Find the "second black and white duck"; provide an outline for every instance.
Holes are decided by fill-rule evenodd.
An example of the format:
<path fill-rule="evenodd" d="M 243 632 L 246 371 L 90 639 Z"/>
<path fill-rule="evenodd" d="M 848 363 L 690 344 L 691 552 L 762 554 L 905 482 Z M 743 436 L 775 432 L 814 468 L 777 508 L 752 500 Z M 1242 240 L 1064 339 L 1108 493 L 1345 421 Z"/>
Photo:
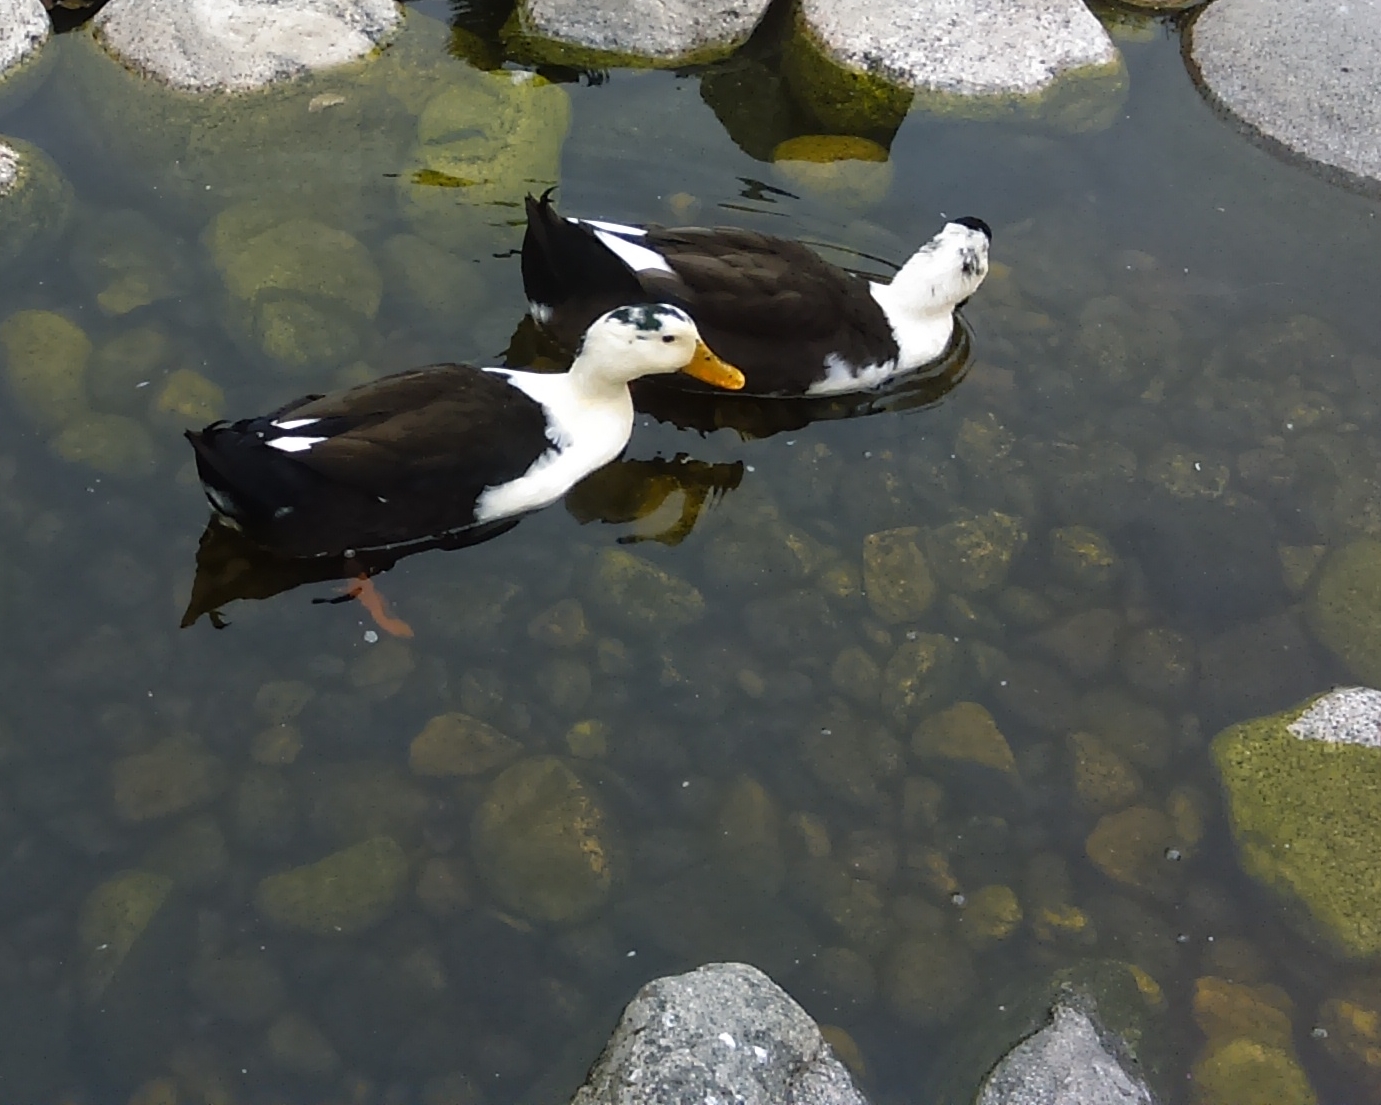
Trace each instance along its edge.
<path fill-rule="evenodd" d="M 593 321 L 568 372 L 551 374 L 444 364 L 391 375 L 332 396 L 308 395 L 260 417 L 214 424 L 187 435 L 195 451 L 198 473 L 213 511 L 256 542 L 288 556 L 333 556 L 352 550 L 394 547 L 510 519 L 553 503 L 583 477 L 616 457 L 629 441 L 635 416 L 628 383 L 644 375 L 685 372 L 715 386 L 741 388 L 743 376 L 707 349 L 689 315 L 673 305 L 647 304 L 618 308 Z"/>
<path fill-rule="evenodd" d="M 976 292 L 987 274 L 991 230 L 981 219 L 966 217 L 951 221 L 907 261 L 889 282 L 871 281 L 831 264 L 800 242 L 742 228 L 642 227 L 559 216 L 547 195 L 527 198 L 527 229 L 522 248 L 522 274 L 532 317 L 569 347 L 594 317 L 620 303 L 664 301 L 682 305 L 696 321 L 709 348 L 745 373 L 745 394 L 772 396 L 820 396 L 865 390 L 942 358 L 955 336 L 954 310 Z"/>

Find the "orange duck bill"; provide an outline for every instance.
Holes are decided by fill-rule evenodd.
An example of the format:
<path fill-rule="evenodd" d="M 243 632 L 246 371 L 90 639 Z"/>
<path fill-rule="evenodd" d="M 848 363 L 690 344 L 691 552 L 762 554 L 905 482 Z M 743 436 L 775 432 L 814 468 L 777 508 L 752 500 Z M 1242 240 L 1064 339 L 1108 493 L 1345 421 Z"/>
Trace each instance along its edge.
<path fill-rule="evenodd" d="M 700 341 L 691 360 L 681 371 L 707 384 L 729 390 L 739 390 L 743 388 L 746 381 L 743 373 L 737 368 L 718 357 L 704 342 Z"/>

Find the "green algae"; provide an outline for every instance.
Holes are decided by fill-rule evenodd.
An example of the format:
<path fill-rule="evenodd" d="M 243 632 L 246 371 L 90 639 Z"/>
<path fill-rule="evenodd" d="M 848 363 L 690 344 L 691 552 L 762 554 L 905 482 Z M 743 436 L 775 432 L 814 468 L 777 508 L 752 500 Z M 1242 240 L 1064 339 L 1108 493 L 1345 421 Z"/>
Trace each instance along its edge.
<path fill-rule="evenodd" d="M 1229 819 L 1244 870 L 1292 903 L 1294 915 L 1350 956 L 1371 956 L 1381 952 L 1381 750 L 1364 746 L 1300 739 L 1287 729 L 1313 700 L 1283 713 L 1247 721 L 1224 730 L 1214 740 L 1211 750 L 1227 796 Z"/>
<path fill-rule="evenodd" d="M 888 142 L 905 118 L 914 97 L 911 90 L 869 73 L 842 66 L 828 56 L 814 40 L 799 15 L 795 31 L 783 49 L 782 72 L 795 102 L 819 123 L 823 129 L 830 132 L 865 135 L 885 135 Z"/>
<path fill-rule="evenodd" d="M 0 135 L 0 146 L 8 146 L 17 156 L 17 175 L 10 187 L 0 192 L 0 277 L 17 271 L 15 267 L 24 256 L 56 241 L 67 227 L 73 208 L 73 189 L 54 161 L 36 146 L 18 139 Z"/>
<path fill-rule="evenodd" d="M 1342 660 L 1356 677 L 1373 686 L 1381 685 L 1381 540 L 1363 538 L 1350 543 L 1328 557 L 1318 575 L 1318 581 L 1307 602 L 1307 613 L 1310 626 L 1316 637 Z"/>

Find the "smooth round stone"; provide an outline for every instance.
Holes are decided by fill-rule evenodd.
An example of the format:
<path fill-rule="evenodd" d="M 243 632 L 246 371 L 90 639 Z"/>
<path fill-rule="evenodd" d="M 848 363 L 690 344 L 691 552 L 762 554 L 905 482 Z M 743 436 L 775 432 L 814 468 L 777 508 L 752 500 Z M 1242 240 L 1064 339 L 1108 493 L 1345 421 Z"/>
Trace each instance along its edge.
<path fill-rule="evenodd" d="M 408 884 L 408 859 L 400 846 L 389 837 L 376 837 L 332 854 L 313 864 L 297 867 L 261 880 L 254 896 L 259 913 L 274 926 L 325 936 L 359 932 L 379 922 L 391 912 Z"/>
<path fill-rule="evenodd" d="M 606 811 L 565 762 L 552 756 L 523 760 L 504 771 L 488 788 L 472 822 L 472 849 L 478 871 L 502 906 L 534 919 L 551 922 L 570 922 L 591 915 L 606 899 L 616 876 L 615 841 Z"/>
<path fill-rule="evenodd" d="M 460 712 L 450 712 L 433 717 L 412 741 L 409 750 L 409 764 L 414 774 L 437 777 L 481 775 L 511 762 L 522 753 L 522 745 L 485 722 Z"/>

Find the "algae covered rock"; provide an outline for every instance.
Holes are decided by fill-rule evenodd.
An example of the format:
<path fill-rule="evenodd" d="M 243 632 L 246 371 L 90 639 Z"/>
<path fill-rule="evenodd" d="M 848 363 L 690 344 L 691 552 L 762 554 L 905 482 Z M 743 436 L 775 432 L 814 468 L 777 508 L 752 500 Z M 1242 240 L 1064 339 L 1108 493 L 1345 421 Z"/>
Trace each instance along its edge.
<path fill-rule="evenodd" d="M 90 341 L 80 327 L 55 311 L 25 310 L 10 315 L 0 326 L 0 347 L 4 348 L 6 375 L 11 391 L 24 413 L 41 427 L 55 429 L 86 409 L 85 375 L 92 348 Z"/>
<path fill-rule="evenodd" d="M 1171 887 L 1177 873 L 1176 846 L 1181 843 L 1174 822 L 1164 813 L 1148 806 L 1135 806 L 1101 818 L 1085 842 L 1087 855 L 1096 867 L 1112 880 L 1155 894 L 1164 893 Z"/>
<path fill-rule="evenodd" d="M 522 753 L 522 745 L 483 721 L 458 712 L 450 712 L 433 717 L 412 741 L 409 750 L 409 763 L 414 773 L 426 776 L 470 776 L 482 774 L 509 763 Z"/>
<path fill-rule="evenodd" d="M 75 238 L 71 261 L 79 279 L 94 296 L 98 306 L 106 315 L 123 316 L 134 309 L 187 293 L 187 276 L 179 242 L 138 211 L 103 212 L 99 217 L 82 220 Z"/>
<path fill-rule="evenodd" d="M 884 992 L 889 1006 L 896 1015 L 909 1024 L 924 1027 L 947 1023 L 960 1014 L 978 990 L 978 981 L 968 949 L 941 933 L 912 936 L 895 947 L 883 966 Z"/>
<path fill-rule="evenodd" d="M 1014 775 L 1017 769 L 1011 748 L 987 709 L 975 702 L 960 702 L 925 719 L 916 731 L 912 743 L 913 750 L 920 758 L 935 758 L 972 763 Z"/>
<path fill-rule="evenodd" d="M 935 588 L 925 557 L 918 544 L 919 531 L 915 526 L 870 533 L 863 541 L 863 586 L 871 609 L 878 618 L 890 624 L 917 620 L 928 610 L 934 599 Z"/>
<path fill-rule="evenodd" d="M 386 918 L 408 886 L 408 860 L 400 845 L 389 837 L 374 837 L 313 863 L 267 877 L 260 882 L 255 893 L 256 908 L 267 921 L 279 927 L 321 935 L 359 932 Z"/>
<path fill-rule="evenodd" d="M 16 267 L 30 248 L 50 244 L 60 236 L 67 225 L 73 205 L 73 190 L 57 165 L 37 147 L 18 139 L 0 136 L 0 279 L 24 271 Z"/>
<path fill-rule="evenodd" d="M 599 556 L 589 596 L 591 604 L 628 629 L 641 632 L 671 632 L 696 622 L 704 615 L 705 601 L 700 591 L 684 580 L 658 567 L 649 560 L 619 549 L 608 549 Z"/>
<path fill-rule="evenodd" d="M 1299 1062 L 1287 1048 L 1265 1044 L 1248 1038 L 1238 1038 L 1207 1051 L 1193 1066 L 1192 1076 L 1192 1105 L 1316 1105 L 1318 1098 Z"/>
<path fill-rule="evenodd" d="M 782 72 L 794 100 L 828 132 L 872 136 L 890 140 L 908 113 L 913 94 L 911 90 L 864 71 L 838 64 L 823 52 L 800 20 L 783 53 Z"/>
<path fill-rule="evenodd" d="M 1381 684 L 1381 540 L 1363 538 L 1347 544 L 1325 560 L 1307 604 L 1309 625 L 1316 637 L 1346 664 L 1353 675 L 1373 685 Z"/>
<path fill-rule="evenodd" d="M 382 295 L 382 278 L 367 249 L 352 235 L 309 218 L 284 217 L 283 212 L 262 204 L 246 203 L 227 209 L 211 223 L 205 241 L 228 292 L 230 325 L 240 336 L 288 371 L 342 363 L 358 350 L 366 326 L 377 313 Z"/>
<path fill-rule="evenodd" d="M 83 903 L 78 921 L 78 938 L 83 967 L 83 991 L 86 999 L 93 1003 L 99 1000 L 133 947 L 172 892 L 174 884 L 170 877 L 143 871 L 130 871 L 113 877 L 95 888 Z"/>
<path fill-rule="evenodd" d="M 477 869 L 504 908 L 542 922 L 567 922 L 582 919 L 596 910 L 605 901 L 615 877 L 617 844 L 607 813 L 574 772 L 555 756 L 525 759 L 505 770 L 488 788 L 472 822 L 472 848 Z"/>
<path fill-rule="evenodd" d="M 892 183 L 894 172 L 887 149 L 870 140 L 853 136 L 821 135 L 805 135 L 786 140 L 773 149 L 771 159 L 778 176 L 787 183 L 811 195 L 847 206 L 863 207 L 877 203 L 885 197 Z"/>
<path fill-rule="evenodd" d="M 474 251 L 517 242 L 519 235 L 512 211 L 528 192 L 536 192 L 557 181 L 561 149 L 570 120 L 569 98 L 564 89 L 530 73 L 504 70 L 492 73 L 466 71 L 452 75 L 452 81 L 427 102 L 416 122 L 416 144 L 398 181 L 401 210 L 419 236 L 448 249 L 464 248 Z"/>
<path fill-rule="evenodd" d="M 985 514 L 959 520 L 931 531 L 926 542 L 928 561 L 935 574 L 944 585 L 961 592 L 970 594 L 991 590 L 1003 582 L 1014 559 L 1025 545 L 1027 534 L 1017 518 L 1001 512 L 991 511 Z"/>
<path fill-rule="evenodd" d="M 140 822 L 183 811 L 207 803 L 220 792 L 224 784 L 223 766 L 218 758 L 193 745 L 170 739 L 149 750 L 116 760 L 111 769 L 114 807 L 120 818 L 128 822 Z"/>
<path fill-rule="evenodd" d="M 1228 816 L 1243 867 L 1249 874 L 1284 897 L 1296 918 L 1309 918 L 1308 929 L 1324 933 L 1339 949 L 1351 956 L 1372 956 L 1381 951 L 1381 825 L 1375 799 L 1381 787 L 1381 691 L 1345 687 L 1281 713 L 1244 722 L 1224 730 L 1213 741 L 1212 752 L 1227 799 Z"/>
<path fill-rule="evenodd" d="M 140 422 L 122 415 L 114 414 L 87 413 L 70 420 L 51 442 L 52 451 L 63 460 L 86 465 L 105 475 L 131 479 L 145 478 L 153 473 L 158 465 L 158 451 L 150 434 Z"/>

